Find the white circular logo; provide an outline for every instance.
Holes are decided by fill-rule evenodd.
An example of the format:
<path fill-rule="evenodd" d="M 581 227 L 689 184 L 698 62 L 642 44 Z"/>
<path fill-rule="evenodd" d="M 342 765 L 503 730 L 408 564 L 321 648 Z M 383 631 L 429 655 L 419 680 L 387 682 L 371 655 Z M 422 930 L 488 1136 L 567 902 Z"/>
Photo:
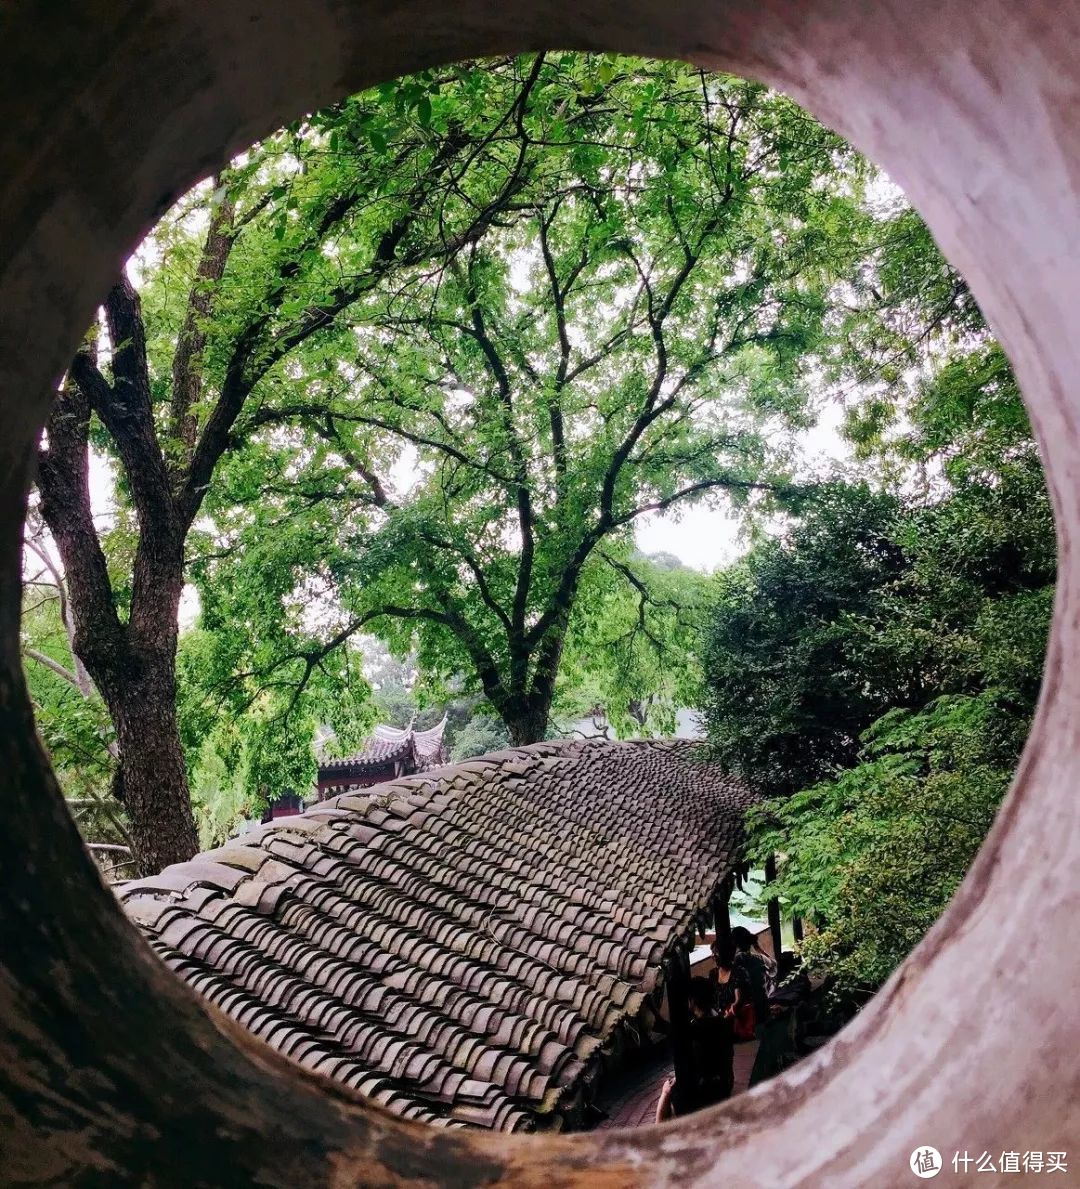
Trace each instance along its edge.
<path fill-rule="evenodd" d="M 937 1149 L 929 1146 L 921 1146 L 912 1151 L 909 1161 L 910 1170 L 919 1178 L 926 1179 L 937 1176 L 943 1169 L 941 1156 Z"/>

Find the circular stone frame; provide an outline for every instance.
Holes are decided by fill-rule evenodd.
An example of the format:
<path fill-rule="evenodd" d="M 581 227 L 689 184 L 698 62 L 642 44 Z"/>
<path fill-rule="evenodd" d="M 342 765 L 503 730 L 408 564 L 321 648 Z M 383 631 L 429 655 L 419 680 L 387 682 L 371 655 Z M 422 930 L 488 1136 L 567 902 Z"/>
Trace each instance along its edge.
<path fill-rule="evenodd" d="M 5 842 L 0 855 L 0 1166 L 5 1183 L 336 1186 L 402 1184 L 870 1186 L 906 1183 L 911 1150 L 1065 1150 L 1080 1133 L 1078 892 L 1080 861 L 1080 667 L 1066 662 L 1078 646 L 1080 411 L 1080 5 L 1052 0 L 369 0 L 73 0 L 65 5 L 27 0 L 6 7 L 0 51 L 0 761 L 5 775 Z M 1059 529 L 1060 579 L 1040 710 L 1013 787 L 971 872 L 941 920 L 856 1022 L 823 1051 L 772 1083 L 723 1106 L 660 1128 L 536 1138 L 435 1131 L 408 1124 L 296 1068 L 194 998 L 152 955 L 94 875 L 35 735 L 18 653 L 21 517 L 49 397 L 123 258 L 175 197 L 237 150 L 304 112 L 392 76 L 460 58 L 554 46 L 675 57 L 761 79 L 782 89 L 888 169 L 919 208 L 945 251 L 965 275 L 1016 367 L 1043 451 Z"/>

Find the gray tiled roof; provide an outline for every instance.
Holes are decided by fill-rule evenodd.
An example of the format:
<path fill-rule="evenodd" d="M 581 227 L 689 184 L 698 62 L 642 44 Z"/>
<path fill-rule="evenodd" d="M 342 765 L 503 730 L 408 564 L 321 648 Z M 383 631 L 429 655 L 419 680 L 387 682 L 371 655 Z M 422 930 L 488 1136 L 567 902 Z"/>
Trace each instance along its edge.
<path fill-rule="evenodd" d="M 319 781 L 331 780 L 336 773 L 348 773 L 366 768 L 376 768 L 410 757 L 418 770 L 429 767 L 436 761 L 442 750 L 442 737 L 446 729 L 446 714 L 439 721 L 425 731 L 414 731 L 411 725 L 401 728 L 379 724 L 361 749 L 354 755 L 345 756 L 339 760 L 327 760 L 319 766 Z"/>
<path fill-rule="evenodd" d="M 380 766 L 402 758 L 415 756 L 415 743 L 411 734 L 406 733 L 400 737 L 392 739 L 379 737 L 374 737 L 365 744 L 363 750 L 351 756 L 328 760 L 319 766 L 320 777 L 332 775 L 339 771 L 346 772 L 356 769 Z"/>
<path fill-rule="evenodd" d="M 583 1083 L 622 1022 L 637 1015 L 657 986 L 661 961 L 669 945 L 707 905 L 716 883 L 738 856 L 743 810 L 752 798 L 741 786 L 699 760 L 686 742 L 588 742 L 539 743 L 328 799 L 303 815 L 277 820 L 227 845 L 119 890 L 125 908 L 169 966 L 218 1007 L 303 1065 L 340 1080 L 408 1118 L 513 1131 L 553 1123 Z"/>

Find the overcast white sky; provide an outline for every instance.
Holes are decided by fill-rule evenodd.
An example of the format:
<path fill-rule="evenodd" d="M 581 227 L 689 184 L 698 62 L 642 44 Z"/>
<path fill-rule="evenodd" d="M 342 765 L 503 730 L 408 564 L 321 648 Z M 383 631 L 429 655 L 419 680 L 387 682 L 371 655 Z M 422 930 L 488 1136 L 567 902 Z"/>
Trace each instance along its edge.
<path fill-rule="evenodd" d="M 722 508 L 699 506 L 686 509 L 682 514 L 650 515 L 641 517 L 636 528 L 635 537 L 638 548 L 648 554 L 663 552 L 674 554 L 686 565 L 707 572 L 729 563 L 737 558 L 743 549 L 738 540 L 739 522 L 737 516 L 729 516 Z"/>
<path fill-rule="evenodd" d="M 735 561 L 745 550 L 745 543 L 739 540 L 740 519 L 738 514 L 729 512 L 722 503 L 718 506 L 702 504 L 688 508 L 681 512 L 644 516 L 637 522 L 635 536 L 638 547 L 644 553 L 668 552 L 675 555 L 686 565 L 707 573 Z M 836 462 L 848 460 L 852 451 L 840 432 L 844 411 L 838 402 L 826 402 L 815 427 L 798 436 L 802 450 L 801 470 L 810 471 L 827 468 Z"/>

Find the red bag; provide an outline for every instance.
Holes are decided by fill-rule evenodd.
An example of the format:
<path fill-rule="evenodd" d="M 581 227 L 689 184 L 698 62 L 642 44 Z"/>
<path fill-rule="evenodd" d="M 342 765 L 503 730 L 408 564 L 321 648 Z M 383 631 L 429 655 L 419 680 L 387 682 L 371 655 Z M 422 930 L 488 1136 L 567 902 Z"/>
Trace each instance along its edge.
<path fill-rule="evenodd" d="M 756 1022 L 756 1014 L 754 1004 L 750 1002 L 742 1002 L 736 1008 L 733 1020 L 733 1032 L 736 1040 L 751 1040 L 755 1038 Z"/>

